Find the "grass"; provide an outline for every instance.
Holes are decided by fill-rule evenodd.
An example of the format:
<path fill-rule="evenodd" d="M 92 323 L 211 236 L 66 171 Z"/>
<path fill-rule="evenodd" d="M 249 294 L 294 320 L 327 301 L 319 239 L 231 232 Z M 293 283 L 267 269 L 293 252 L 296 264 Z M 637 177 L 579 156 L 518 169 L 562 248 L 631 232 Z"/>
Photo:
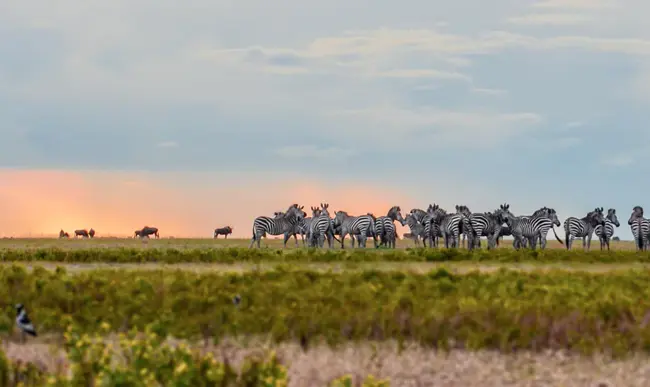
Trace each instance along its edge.
<path fill-rule="evenodd" d="M 55 247 L 63 249 L 116 248 L 124 247 L 135 248 L 169 248 L 182 249 L 244 247 L 248 247 L 251 239 L 227 239 L 193 238 L 189 239 L 183 238 L 167 238 L 144 240 L 129 238 L 110 238 L 81 239 L 33 238 L 6 238 L 0 239 L 0 249 L 29 249 Z M 611 249 L 618 251 L 632 251 L 636 249 L 633 241 L 611 241 Z M 282 239 L 267 238 L 262 240 L 262 246 L 270 248 L 282 248 Z M 413 240 L 401 239 L 397 241 L 397 249 L 403 249 L 414 246 Z M 565 247 L 558 243 L 551 235 L 547 243 L 547 249 L 561 249 Z M 512 248 L 512 240 L 503 240 L 500 248 Z M 599 242 L 596 238 L 592 243 L 592 250 L 600 250 Z M 287 244 L 287 249 L 296 249 L 295 242 L 292 238 Z M 582 246 L 580 241 L 575 241 L 573 250 L 581 250 Z M 486 241 L 482 239 L 482 246 L 486 249 Z M 346 238 L 346 248 L 350 247 L 348 238 Z M 339 244 L 335 242 L 334 248 L 340 248 Z M 302 243 L 298 237 L 299 247 L 302 248 Z M 372 247 L 372 241 L 368 241 L 368 246 Z"/>

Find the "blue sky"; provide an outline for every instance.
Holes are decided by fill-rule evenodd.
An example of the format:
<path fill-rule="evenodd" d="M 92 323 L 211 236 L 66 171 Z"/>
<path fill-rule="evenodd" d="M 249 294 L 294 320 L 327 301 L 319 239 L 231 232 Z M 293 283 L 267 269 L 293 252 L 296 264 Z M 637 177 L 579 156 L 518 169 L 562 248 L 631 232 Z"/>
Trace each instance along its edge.
<path fill-rule="evenodd" d="M 544 205 L 556 208 L 562 219 L 569 215 L 580 216 L 597 206 L 616 208 L 623 224 L 617 232 L 623 239 L 631 236 L 626 223 L 632 207 L 647 202 L 650 132 L 646 127 L 650 114 L 650 27 L 646 20 L 650 4 L 636 0 L 448 1 L 274 1 L 162 1 L 15 1 L 0 3 L 0 134 L 0 167 L 30 169 L 228 173 L 238 173 L 224 184 L 250 183 L 260 172 L 291 180 L 310 179 L 328 184 L 346 181 L 405 191 L 421 208 L 434 201 L 448 207 L 465 202 L 474 211 L 492 210 L 501 202 L 510 202 L 516 213 L 529 213 Z"/>

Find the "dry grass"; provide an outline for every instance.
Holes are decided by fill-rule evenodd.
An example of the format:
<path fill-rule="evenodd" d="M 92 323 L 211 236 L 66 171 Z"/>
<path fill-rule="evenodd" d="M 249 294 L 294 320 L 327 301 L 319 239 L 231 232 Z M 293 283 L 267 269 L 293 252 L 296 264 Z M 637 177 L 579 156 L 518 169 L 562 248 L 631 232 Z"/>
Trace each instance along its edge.
<path fill-rule="evenodd" d="M 648 356 L 639 354 L 626 359 L 614 361 L 603 355 L 588 357 L 555 352 L 508 354 L 486 351 L 471 352 L 458 350 L 445 354 L 415 346 L 407 347 L 400 356 L 394 344 L 365 344 L 349 345 L 336 349 L 320 346 L 304 352 L 296 344 L 286 344 L 270 347 L 226 341 L 218 346 L 209 345 L 202 350 L 214 352 L 218 359 L 225 355 L 233 364 L 238 365 L 246 356 L 261 352 L 263 347 L 275 349 L 282 362 L 289 365 L 290 386 L 319 386 L 334 378 L 347 374 L 359 377 L 370 374 L 391 380 L 391 386 L 526 386 L 647 386 L 650 375 L 650 364 Z M 4 342 L 3 347 L 10 359 L 35 362 L 52 372 L 69 369 L 63 351 L 55 347 L 37 343 L 22 345 Z"/>
<path fill-rule="evenodd" d="M 650 264 L 640 263 L 497 263 L 483 262 L 479 263 L 467 262 L 446 262 L 442 263 L 416 262 L 367 262 L 365 263 L 290 263 L 291 267 L 308 270 L 342 272 L 370 270 L 411 272 L 416 273 L 425 273 L 438 268 L 444 268 L 454 273 L 461 274 L 477 270 L 484 272 L 493 272 L 504 268 L 512 270 L 530 271 L 541 270 L 546 271 L 550 270 L 581 271 L 596 273 L 623 271 L 634 269 L 646 270 L 650 269 Z M 265 271 L 273 269 L 283 264 L 265 263 L 258 265 L 243 263 L 226 264 L 204 263 L 183 263 L 175 264 L 141 263 L 56 263 L 42 262 L 31 264 L 8 262 L 1 262 L 0 266 L 7 265 L 20 265 L 31 271 L 34 267 L 41 267 L 52 271 L 59 267 L 65 267 L 69 273 L 78 273 L 93 270 L 106 269 L 144 271 L 167 270 L 181 270 L 199 273 L 239 273 L 257 270 Z"/>
<path fill-rule="evenodd" d="M 207 238 L 183 239 L 167 238 L 144 240 L 129 238 L 111 238 L 79 239 L 35 238 L 2 238 L 0 242 L 0 249 L 27 249 L 56 247 L 66 249 L 111 248 L 127 247 L 134 248 L 174 248 L 178 249 L 201 248 L 248 247 L 251 239 L 226 239 L 221 238 L 216 240 Z M 611 242 L 611 250 L 635 250 L 634 243 L 630 241 Z M 282 239 L 267 238 L 262 241 L 262 246 L 273 248 L 282 248 Z M 414 246 L 413 240 L 397 240 L 397 248 L 401 249 Z M 552 249 L 565 248 L 551 236 L 546 247 Z M 507 248 L 512 248 L 512 240 L 504 240 L 500 247 Z M 600 249 L 597 238 L 592 244 L 592 250 Z M 575 241 L 573 249 L 582 249 L 581 241 Z M 292 238 L 286 246 L 290 249 L 296 248 Z M 335 248 L 340 249 L 339 244 L 335 243 Z M 346 238 L 346 247 L 349 247 L 349 242 Z M 483 239 L 483 246 L 485 249 L 486 243 Z M 299 245 L 301 248 L 302 244 L 299 237 Z M 371 241 L 368 246 L 373 246 Z"/>

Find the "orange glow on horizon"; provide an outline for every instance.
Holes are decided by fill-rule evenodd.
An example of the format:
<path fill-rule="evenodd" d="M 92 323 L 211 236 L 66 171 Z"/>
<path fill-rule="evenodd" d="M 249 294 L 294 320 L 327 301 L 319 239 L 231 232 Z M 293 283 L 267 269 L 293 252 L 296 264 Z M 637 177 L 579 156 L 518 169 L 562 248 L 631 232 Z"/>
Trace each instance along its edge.
<path fill-rule="evenodd" d="M 0 237 L 56 237 L 61 228 L 72 235 L 75 229 L 94 228 L 99 236 L 132 236 L 134 231 L 146 225 L 158 227 L 162 237 L 212 237 L 213 228 L 231 225 L 234 238 L 250 238 L 252 222 L 257 215 L 272 215 L 273 211 L 284 210 L 295 201 L 305 206 L 305 211 L 311 216 L 309 208 L 327 200 L 331 211 L 344 210 L 354 215 L 372 212 L 377 216 L 382 215 L 393 205 L 401 205 L 403 216 L 410 209 L 405 206 L 410 200 L 401 193 L 390 191 L 378 198 L 374 186 L 344 184 L 336 185 L 304 180 L 292 185 L 285 182 L 263 181 L 242 174 L 236 177 L 216 179 L 212 177 L 187 178 L 172 174 L 159 174 L 112 172 L 87 172 L 36 170 L 0 170 L 0 215 Z M 396 223 L 401 234 L 403 229 Z"/>

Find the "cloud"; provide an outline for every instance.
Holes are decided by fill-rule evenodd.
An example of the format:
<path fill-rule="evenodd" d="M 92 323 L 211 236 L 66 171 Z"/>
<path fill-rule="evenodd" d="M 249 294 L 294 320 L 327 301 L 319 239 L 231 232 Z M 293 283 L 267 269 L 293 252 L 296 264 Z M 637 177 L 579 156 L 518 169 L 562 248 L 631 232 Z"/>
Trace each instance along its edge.
<path fill-rule="evenodd" d="M 531 6 L 539 8 L 557 8 L 578 9 L 582 10 L 589 9 L 603 9 L 618 8 L 621 4 L 615 0 L 543 0 L 535 3 Z"/>
<path fill-rule="evenodd" d="M 343 161 L 354 155 L 355 152 L 349 149 L 344 149 L 336 147 L 319 147 L 311 145 L 300 145 L 298 146 L 288 146 L 282 147 L 276 150 L 275 153 L 284 158 L 293 160 L 300 159 L 314 159 L 332 162 L 335 163 Z"/>
<path fill-rule="evenodd" d="M 508 19 L 508 23 L 523 25 L 566 25 L 581 24 L 594 20 L 590 16 L 578 14 L 554 13 L 535 13 L 514 17 Z"/>
<path fill-rule="evenodd" d="M 482 88 L 474 88 L 473 87 L 472 92 L 476 93 L 481 94 L 496 96 L 500 96 L 508 94 L 507 90 L 500 89 Z"/>
<path fill-rule="evenodd" d="M 633 157 L 624 155 L 619 155 L 621 156 L 608 157 L 604 158 L 601 162 L 605 165 L 615 167 L 623 167 L 631 165 L 635 163 L 635 161 Z"/>
<path fill-rule="evenodd" d="M 572 122 L 567 122 L 565 125 L 565 127 L 570 128 L 574 128 L 581 127 L 585 125 L 585 123 L 581 121 L 570 121 Z"/>

